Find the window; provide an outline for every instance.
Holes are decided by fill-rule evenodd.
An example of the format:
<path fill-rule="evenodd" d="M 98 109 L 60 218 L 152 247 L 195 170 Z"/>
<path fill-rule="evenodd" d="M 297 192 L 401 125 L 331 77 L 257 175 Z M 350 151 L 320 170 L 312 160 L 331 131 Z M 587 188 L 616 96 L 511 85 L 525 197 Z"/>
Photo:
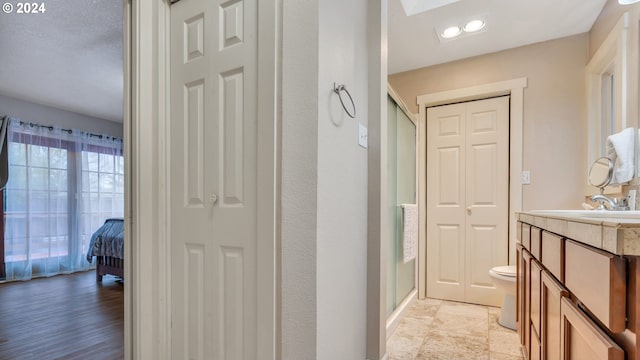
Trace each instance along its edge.
<path fill-rule="evenodd" d="M 10 235 L 5 242 L 5 262 L 26 261 L 28 251 L 32 259 L 69 255 L 69 192 L 68 169 L 68 149 L 17 142 L 10 142 L 8 146 L 10 179 L 6 186 L 5 217 L 7 231 Z"/>
<path fill-rule="evenodd" d="M 103 224 L 105 219 L 112 217 L 124 217 L 124 156 L 104 153 L 107 149 L 93 149 L 96 151 L 82 151 L 82 203 L 81 217 L 85 219 L 81 232 L 81 239 L 88 245 L 92 234 Z"/>
<path fill-rule="evenodd" d="M 79 132 L 39 126 L 30 126 L 18 121 L 12 121 L 9 127 L 8 148 L 9 178 L 6 188 L 4 201 L 5 237 L 5 257 L 6 279 L 28 279 L 34 276 L 64 273 L 88 269 L 93 266 L 85 259 L 92 234 L 110 217 L 123 217 L 124 207 L 124 161 L 122 151 L 122 140 L 98 137 Z"/>
<path fill-rule="evenodd" d="M 587 164 L 585 164 L 585 196 L 596 194 L 598 190 L 591 186 L 587 185 L 586 176 L 589 166 L 598 158 L 607 155 L 606 148 L 606 140 L 608 136 L 620 131 L 628 126 L 628 114 L 633 114 L 637 105 L 636 96 L 630 92 L 635 91 L 634 86 L 628 86 L 628 79 L 631 74 L 629 70 L 634 68 L 630 62 L 636 57 L 629 56 L 632 44 L 629 40 L 629 14 L 625 13 L 614 27 L 592 58 L 586 68 L 587 79 L 588 115 L 588 144 Z M 607 187 L 606 193 L 615 193 L 620 191 L 620 187 Z"/>

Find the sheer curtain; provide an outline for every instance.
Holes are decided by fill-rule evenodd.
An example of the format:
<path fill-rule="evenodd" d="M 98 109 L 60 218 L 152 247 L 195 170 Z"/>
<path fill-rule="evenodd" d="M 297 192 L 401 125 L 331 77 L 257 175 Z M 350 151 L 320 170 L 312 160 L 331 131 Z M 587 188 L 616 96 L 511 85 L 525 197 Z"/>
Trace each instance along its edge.
<path fill-rule="evenodd" d="M 38 276 L 47 276 L 89 269 L 92 265 L 87 262 L 85 257 L 91 235 L 108 217 L 123 217 L 124 192 L 122 156 L 122 140 L 102 135 L 97 136 L 79 131 L 35 125 L 12 119 L 9 126 L 8 140 L 9 178 L 5 192 L 5 248 L 6 280 L 26 280 Z"/>

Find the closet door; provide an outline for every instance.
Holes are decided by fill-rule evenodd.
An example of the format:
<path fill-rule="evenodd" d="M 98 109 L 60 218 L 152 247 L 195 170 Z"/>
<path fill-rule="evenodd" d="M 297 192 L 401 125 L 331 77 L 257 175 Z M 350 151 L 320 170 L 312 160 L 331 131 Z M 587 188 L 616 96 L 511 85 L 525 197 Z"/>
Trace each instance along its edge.
<path fill-rule="evenodd" d="M 494 287 L 488 273 L 492 267 L 507 264 L 508 238 L 508 160 L 509 97 L 496 98 L 436 107 L 427 109 L 427 296 L 438 298 L 497 306 L 501 305 L 501 295 Z"/>
<path fill-rule="evenodd" d="M 457 104 L 427 109 L 427 296 L 456 301 L 465 301 L 465 263 L 466 197 L 465 159 L 466 155 L 466 104 Z"/>
<path fill-rule="evenodd" d="M 171 7 L 171 127 L 168 132 L 170 139 L 171 177 L 171 350 L 173 359 L 230 360 L 259 358 L 258 342 L 259 332 L 265 326 L 258 322 L 260 297 L 258 246 L 258 189 L 265 185 L 260 183 L 258 153 L 269 149 L 259 148 L 258 135 L 258 64 L 257 1 L 192 0 L 175 3 Z"/>

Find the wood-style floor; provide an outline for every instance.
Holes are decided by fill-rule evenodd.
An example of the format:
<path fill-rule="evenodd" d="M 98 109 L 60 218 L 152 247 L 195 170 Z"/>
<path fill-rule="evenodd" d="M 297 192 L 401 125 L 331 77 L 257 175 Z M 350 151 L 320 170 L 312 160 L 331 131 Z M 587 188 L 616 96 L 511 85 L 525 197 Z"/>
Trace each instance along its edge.
<path fill-rule="evenodd" d="M 105 276 L 102 283 L 96 283 L 94 271 L 36 279 L 29 281 L 0 284 L 0 360 L 57 360 L 94 359 L 115 360 L 124 358 L 124 286 L 111 276 Z"/>

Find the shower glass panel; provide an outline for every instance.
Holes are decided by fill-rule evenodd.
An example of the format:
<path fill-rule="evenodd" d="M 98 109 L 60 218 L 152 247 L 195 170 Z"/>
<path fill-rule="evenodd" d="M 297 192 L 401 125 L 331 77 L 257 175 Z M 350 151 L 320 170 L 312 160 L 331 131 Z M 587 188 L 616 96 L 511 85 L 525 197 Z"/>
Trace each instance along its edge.
<path fill-rule="evenodd" d="M 387 237 L 388 241 L 387 272 L 387 315 L 390 315 L 415 287 L 415 273 L 416 261 L 412 260 L 404 264 L 403 260 L 402 225 L 402 215 L 400 204 L 416 204 L 416 129 L 415 125 L 390 96 L 388 98 L 388 193 L 389 207 L 387 213 L 390 225 Z"/>

